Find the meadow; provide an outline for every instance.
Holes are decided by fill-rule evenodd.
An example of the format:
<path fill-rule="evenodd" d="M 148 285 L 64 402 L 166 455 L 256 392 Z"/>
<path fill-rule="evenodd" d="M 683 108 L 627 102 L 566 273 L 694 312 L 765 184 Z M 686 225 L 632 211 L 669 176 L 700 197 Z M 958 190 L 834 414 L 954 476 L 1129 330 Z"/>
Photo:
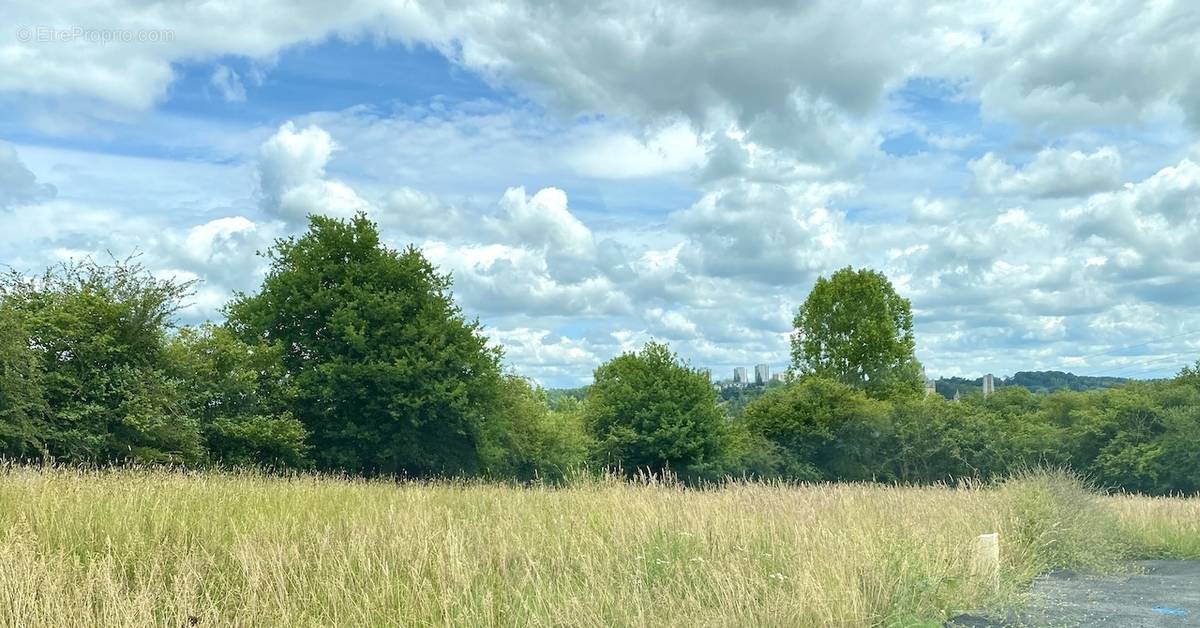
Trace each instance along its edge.
<path fill-rule="evenodd" d="M 1094 570 L 1122 569 L 1122 560 L 1135 555 L 1197 556 L 1200 551 L 1200 500 L 1095 495 L 1066 473 L 1038 473 L 991 485 L 905 487 L 864 484 L 776 485 L 732 482 L 702 490 L 653 481 L 581 478 L 564 487 L 532 487 L 476 482 L 393 482 L 301 475 L 283 478 L 250 473 L 53 469 L 11 466 L 0 475 L 0 626 L 126 625 L 361 626 L 887 626 L 932 625 L 960 611 L 1019 602 L 1021 587 L 1039 573 L 1059 567 Z M 1002 561 L 999 582 L 971 568 L 971 541 L 986 531 L 1001 533 Z"/>

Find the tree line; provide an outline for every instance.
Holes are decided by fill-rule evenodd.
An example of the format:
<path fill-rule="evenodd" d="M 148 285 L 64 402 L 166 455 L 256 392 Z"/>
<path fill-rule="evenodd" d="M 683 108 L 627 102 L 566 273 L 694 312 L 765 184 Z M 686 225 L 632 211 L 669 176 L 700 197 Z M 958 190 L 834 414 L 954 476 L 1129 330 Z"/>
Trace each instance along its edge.
<path fill-rule="evenodd" d="M 489 343 L 479 322 L 465 315 L 452 298 L 450 282 L 414 246 L 398 251 L 383 245 L 377 226 L 363 215 L 347 220 L 313 216 L 305 234 L 281 239 L 265 254 L 270 269 L 256 292 L 234 294 L 221 322 L 182 327 L 176 321 L 193 285 L 153 276 L 134 260 L 62 263 L 33 278 L 13 271 L 0 280 L 0 458 L 87 465 L 144 464 L 249 466 L 412 477 L 459 476 L 555 481 L 577 472 L 672 473 L 692 483 L 730 476 L 812 481 L 870 480 L 924 483 L 1007 474 L 1021 467 L 1048 464 L 1074 467 L 1107 486 L 1152 493 L 1200 491 L 1200 368 L 1185 368 L 1175 379 L 1096 391 L 1035 394 L 1017 386 L 987 397 L 968 393 L 959 403 L 924 394 L 920 365 L 914 357 L 911 306 L 880 272 L 847 268 L 819 280 L 796 315 L 790 380 L 727 412 L 703 371 L 691 367 L 660 342 L 616 357 L 596 369 L 593 383 L 578 394 L 548 396 L 546 391 L 502 367 L 502 349 Z"/>

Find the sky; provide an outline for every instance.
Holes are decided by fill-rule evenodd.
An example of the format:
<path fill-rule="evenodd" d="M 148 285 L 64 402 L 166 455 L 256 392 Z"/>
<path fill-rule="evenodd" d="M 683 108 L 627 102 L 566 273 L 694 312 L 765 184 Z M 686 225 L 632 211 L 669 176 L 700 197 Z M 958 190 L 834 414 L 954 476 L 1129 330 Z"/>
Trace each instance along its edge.
<path fill-rule="evenodd" d="M 722 379 L 736 366 L 787 367 L 793 316 L 817 278 L 849 265 L 882 271 L 912 304 L 918 357 L 932 377 L 1053 369 L 1088 375 L 1166 377 L 1200 356 L 1200 8 L 1191 2 L 1017 0 L 1006 2 L 766 0 L 761 2 L 344 0 L 337 2 L 111 0 L 105 3 L 8 1 L 0 37 L 0 263 L 30 274 L 62 260 L 135 254 L 158 276 L 200 281 L 181 322 L 220 320 L 222 307 L 235 290 L 255 290 L 267 269 L 260 252 L 277 238 L 304 231 L 307 214 L 370 215 L 392 247 L 414 244 L 454 280 L 453 294 L 469 317 L 478 317 L 513 371 L 553 387 L 584 385 L 601 362 L 655 339 Z"/>

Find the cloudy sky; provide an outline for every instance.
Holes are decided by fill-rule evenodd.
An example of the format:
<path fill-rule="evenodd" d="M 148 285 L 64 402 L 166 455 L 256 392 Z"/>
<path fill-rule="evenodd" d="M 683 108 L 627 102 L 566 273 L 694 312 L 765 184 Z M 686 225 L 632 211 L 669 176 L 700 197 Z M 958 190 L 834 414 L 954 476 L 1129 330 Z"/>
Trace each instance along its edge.
<path fill-rule="evenodd" d="M 1193 2 L 1034 0 L 999 3 L 906 1 L 624 2 L 341 1 L 29 2 L 7 2 L 0 41 L 0 262 L 28 272 L 69 257 L 137 252 L 156 273 L 203 280 L 186 320 L 214 319 L 233 290 L 254 289 L 265 270 L 255 251 L 303 228 L 306 213 L 371 214 L 394 246 L 415 243 L 455 279 L 455 296 L 470 315 L 480 317 L 514 369 L 552 387 L 585 383 L 598 363 L 655 337 L 720 377 L 740 365 L 786 366 L 791 317 L 817 277 L 847 265 L 880 268 L 913 304 L 919 357 L 933 376 L 1040 369 L 1147 377 L 1173 373 L 1200 353 L 1200 11 Z"/>

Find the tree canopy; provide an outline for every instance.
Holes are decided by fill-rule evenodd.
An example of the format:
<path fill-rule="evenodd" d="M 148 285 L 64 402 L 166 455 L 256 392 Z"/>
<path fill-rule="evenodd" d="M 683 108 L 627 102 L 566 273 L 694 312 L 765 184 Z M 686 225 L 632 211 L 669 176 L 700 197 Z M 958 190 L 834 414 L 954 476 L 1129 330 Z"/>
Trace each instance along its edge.
<path fill-rule="evenodd" d="M 132 260 L 118 260 L 106 265 L 89 260 L 52 267 L 40 276 L 28 278 L 12 273 L 2 285 L 4 318 L 24 332 L 23 342 L 36 361 L 35 369 L 20 378 L 28 383 L 35 372 L 39 380 L 43 426 L 33 438 L 22 438 L 26 455 L 37 449 L 47 457 L 63 461 L 101 463 L 117 461 L 193 463 L 204 457 L 197 424 L 180 408 L 178 383 L 170 374 L 167 346 L 174 315 L 182 306 L 191 284 L 155 278 Z M 17 368 L 25 370 L 29 353 L 12 345 L 6 351 Z"/>
<path fill-rule="evenodd" d="M 309 431 L 314 460 L 319 468 L 352 470 L 357 472 L 422 475 L 478 472 L 480 426 L 496 400 L 500 383 L 499 350 L 488 345 L 478 322 L 466 319 L 450 295 L 450 277 L 439 274 L 416 247 L 396 251 L 382 244 L 376 225 L 362 215 L 346 220 L 313 215 L 305 235 L 278 240 L 269 252 L 270 270 L 257 294 L 240 294 L 228 308 L 228 324 L 244 341 L 280 344 L 285 369 L 294 381 L 293 413 Z"/>
<path fill-rule="evenodd" d="M 919 392 L 922 386 L 919 366 L 914 355 L 915 341 L 912 328 L 912 315 L 909 301 L 898 295 L 885 275 L 876 271 L 846 267 L 828 278 L 820 277 L 794 319 L 795 333 L 792 339 L 792 366 L 802 373 L 814 374 L 865 390 L 873 396 L 880 397 L 901 392 Z"/>
<path fill-rule="evenodd" d="M 585 421 L 596 443 L 596 461 L 602 465 L 621 468 L 627 475 L 643 471 L 659 473 L 669 470 L 685 478 L 712 476 L 720 473 L 727 434 L 721 412 L 717 406 L 715 394 L 706 375 L 681 363 L 665 344 L 650 342 L 641 351 L 622 354 L 597 368 L 585 402 Z"/>

